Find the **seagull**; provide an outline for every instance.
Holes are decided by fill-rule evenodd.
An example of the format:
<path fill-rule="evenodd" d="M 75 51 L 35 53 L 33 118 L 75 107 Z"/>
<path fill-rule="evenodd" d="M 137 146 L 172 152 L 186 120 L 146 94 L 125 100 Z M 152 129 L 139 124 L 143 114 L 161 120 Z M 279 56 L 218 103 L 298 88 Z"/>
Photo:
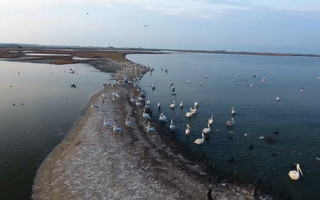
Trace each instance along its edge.
<path fill-rule="evenodd" d="M 300 93 L 303 93 L 304 92 L 304 88 L 303 87 L 300 89 Z"/>
<path fill-rule="evenodd" d="M 253 84 L 251 82 L 250 87 L 253 87 Z"/>
<path fill-rule="evenodd" d="M 296 170 L 292 170 L 288 173 L 289 177 L 293 180 L 299 180 L 300 176 L 300 172 L 302 176 L 303 174 L 300 167 L 299 163 L 296 163 Z"/>
<path fill-rule="evenodd" d="M 192 82 L 189 80 L 187 80 L 186 83 L 190 84 Z"/>
<path fill-rule="evenodd" d="M 276 98 L 277 103 L 278 102 L 280 101 L 280 97 L 278 95 Z"/>
<path fill-rule="evenodd" d="M 195 140 L 194 143 L 199 145 L 203 143 L 204 141 L 204 137 L 205 139 L 204 134 L 205 133 L 202 133 L 202 137 L 200 140 L 200 138 Z"/>
<path fill-rule="evenodd" d="M 161 109 L 161 105 L 160 102 L 158 102 L 157 107 L 159 109 Z"/>

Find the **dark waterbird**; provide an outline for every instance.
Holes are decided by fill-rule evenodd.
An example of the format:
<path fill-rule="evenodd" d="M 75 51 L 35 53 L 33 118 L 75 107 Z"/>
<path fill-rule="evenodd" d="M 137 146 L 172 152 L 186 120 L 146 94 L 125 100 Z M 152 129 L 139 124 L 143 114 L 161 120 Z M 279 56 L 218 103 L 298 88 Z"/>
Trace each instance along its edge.
<path fill-rule="evenodd" d="M 266 142 L 271 144 L 271 142 L 272 144 L 275 140 L 276 139 L 270 136 L 267 137 L 263 139 L 266 141 Z"/>
<path fill-rule="evenodd" d="M 229 158 L 227 162 L 229 163 L 234 162 L 235 158 L 234 160 L 234 157 L 230 157 L 232 158 Z"/>
<path fill-rule="evenodd" d="M 252 143 L 249 147 L 250 150 L 254 148 Z"/>
<path fill-rule="evenodd" d="M 76 86 L 77 85 L 73 84 L 69 86 L 71 86 L 71 88 L 76 88 Z"/>
<path fill-rule="evenodd" d="M 275 133 L 273 134 L 280 134 L 280 131 L 278 130 L 273 132 Z"/>

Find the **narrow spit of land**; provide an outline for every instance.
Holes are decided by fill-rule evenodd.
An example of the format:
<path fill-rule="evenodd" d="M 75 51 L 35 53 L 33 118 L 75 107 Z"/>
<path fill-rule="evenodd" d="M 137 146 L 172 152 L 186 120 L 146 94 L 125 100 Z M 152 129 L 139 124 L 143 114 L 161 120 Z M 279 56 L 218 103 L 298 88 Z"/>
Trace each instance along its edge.
<path fill-rule="evenodd" d="M 205 168 L 189 161 L 175 148 L 175 144 L 167 137 L 168 131 L 151 120 L 151 126 L 155 127 L 157 131 L 146 132 L 147 122 L 142 116 L 143 109 L 130 102 L 131 96 L 136 97 L 140 94 L 132 84 L 121 83 L 113 85 L 108 85 L 91 99 L 84 113 L 61 143 L 52 151 L 39 168 L 34 182 L 32 198 L 36 200 L 41 199 L 208 199 L 207 195 L 210 188 L 213 199 L 269 199 L 269 197 L 258 194 L 257 188 L 252 185 L 241 185 L 219 180 L 207 174 Z M 141 76 L 149 69 L 129 62 L 121 63 L 109 60 L 104 56 L 101 60 L 88 62 L 104 71 L 119 71 L 112 76 L 116 79 L 122 79 L 125 75 L 131 79 L 137 76 Z M 125 126 L 126 115 L 133 122 L 134 126 Z M 113 122 L 123 130 L 115 133 L 112 128 Z M 48 62 L 48 60 L 37 59 L 37 62 Z M 53 62 L 60 63 L 55 57 Z M 118 97 L 114 97 L 115 91 Z"/>

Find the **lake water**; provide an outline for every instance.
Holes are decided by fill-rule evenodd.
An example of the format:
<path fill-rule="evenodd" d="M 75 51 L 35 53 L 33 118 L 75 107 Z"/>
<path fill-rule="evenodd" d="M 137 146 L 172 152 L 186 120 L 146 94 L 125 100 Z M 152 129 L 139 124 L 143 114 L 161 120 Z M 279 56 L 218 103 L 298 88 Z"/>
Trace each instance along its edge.
<path fill-rule="evenodd" d="M 156 70 L 151 74 L 146 74 L 139 84 L 146 92 L 152 103 L 153 118 L 158 120 L 160 112 L 164 113 L 169 120 L 173 118 L 177 130 L 173 133 L 177 142 L 188 150 L 187 157 L 205 164 L 211 168 L 213 173 L 223 178 L 234 176 L 236 180 L 242 183 L 261 183 L 264 191 L 277 199 L 317 199 L 320 195 L 320 181 L 319 177 L 320 169 L 320 81 L 316 78 L 320 76 L 320 58 L 308 57 L 289 57 L 238 55 L 200 54 L 184 53 L 175 53 L 160 55 L 128 55 L 127 59 L 152 67 Z M 209 138 L 200 146 L 193 144 L 194 140 L 201 137 L 201 130 L 206 127 L 212 113 L 214 117 L 214 121 Z M 295 163 L 299 163 L 304 175 L 297 181 L 292 181 L 288 175 L 289 170 L 295 169 Z M 184 116 L 197 99 L 199 106 L 196 115 L 188 119 Z M 235 125 L 231 128 L 225 127 L 225 122 L 232 117 L 230 110 L 234 106 L 238 114 L 234 115 Z M 174 83 L 177 92 L 176 96 L 171 96 L 170 81 Z M 191 134 L 186 137 L 185 130 L 187 122 L 191 127 Z M 174 99 L 177 103 L 174 110 L 168 108 Z M 184 104 L 183 110 L 178 107 L 181 99 Z M 162 104 L 161 111 L 158 111 L 157 106 L 158 101 Z M 272 137 L 275 141 L 267 142 L 266 137 Z M 277 104 L 275 97 L 280 96 L 280 100 Z M 151 84 L 155 84 L 155 90 L 151 89 Z M 190 79 L 190 84 L 185 82 Z M 299 92 L 303 87 L 303 93 Z M 164 69 L 168 69 L 167 74 Z M 266 79 L 262 83 L 262 78 Z M 203 82 L 202 87 L 199 82 Z"/>
<path fill-rule="evenodd" d="M 0 61 L 0 114 L 0 199 L 26 199 L 30 198 L 33 181 L 36 171 L 44 159 L 53 149 L 62 140 L 83 111 L 89 100 L 93 95 L 103 89 L 103 84 L 110 78 L 109 74 L 101 72 L 85 64 L 59 65 L 38 64 Z M 70 67 L 76 72 L 71 74 Z M 76 88 L 71 88 L 71 84 L 75 84 Z"/>

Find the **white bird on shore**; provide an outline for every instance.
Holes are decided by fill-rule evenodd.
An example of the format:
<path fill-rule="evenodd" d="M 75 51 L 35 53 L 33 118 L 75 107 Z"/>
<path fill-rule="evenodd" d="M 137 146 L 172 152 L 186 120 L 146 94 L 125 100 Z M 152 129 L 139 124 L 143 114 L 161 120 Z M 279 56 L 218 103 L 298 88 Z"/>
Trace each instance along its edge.
<path fill-rule="evenodd" d="M 302 176 L 303 175 L 302 171 L 298 162 L 296 165 L 296 170 L 292 170 L 288 173 L 289 177 L 293 180 L 299 180 L 300 176 L 300 172 Z"/>
<path fill-rule="evenodd" d="M 104 116 L 104 120 L 103 125 L 107 127 L 111 127 L 112 125 L 113 124 L 109 121 L 106 121 L 106 118 Z"/>
<path fill-rule="evenodd" d="M 98 109 L 98 106 L 96 105 L 92 105 L 91 103 L 91 108 L 96 109 Z"/>
<path fill-rule="evenodd" d="M 159 119 L 160 121 L 164 122 L 168 121 L 167 120 L 166 116 L 162 113 L 161 112 Z"/>
<path fill-rule="evenodd" d="M 132 103 L 136 103 L 136 99 L 132 97 L 130 99 L 131 104 Z"/>
<path fill-rule="evenodd" d="M 155 131 L 155 128 L 150 126 L 150 122 L 148 122 L 148 124 L 146 128 L 147 133 L 148 132 Z"/>
<path fill-rule="evenodd" d="M 185 134 L 188 135 L 189 135 L 190 131 L 191 128 L 189 124 L 187 124 L 187 129 L 185 130 Z"/>
<path fill-rule="evenodd" d="M 121 132 L 122 130 L 120 127 L 116 126 L 116 123 L 114 121 L 113 126 L 113 131 L 116 132 Z"/>
<path fill-rule="evenodd" d="M 171 123 L 169 127 L 171 131 L 175 131 L 175 126 L 173 122 L 173 119 L 171 119 Z"/>
<path fill-rule="evenodd" d="M 170 103 L 170 108 L 173 109 L 175 108 L 175 101 L 174 99 L 171 105 Z"/>
<path fill-rule="evenodd" d="M 232 115 L 235 115 L 236 113 L 236 111 L 234 107 L 232 107 L 231 112 Z"/>
<path fill-rule="evenodd" d="M 208 120 L 208 124 L 212 125 L 213 123 L 213 113 L 210 118 Z"/>
<path fill-rule="evenodd" d="M 125 125 L 129 126 L 133 126 L 135 124 L 131 121 L 129 121 L 129 116 L 126 116 Z"/>
<path fill-rule="evenodd" d="M 202 138 L 201 139 L 199 138 L 194 141 L 194 143 L 199 145 L 203 143 L 204 141 L 204 137 L 205 139 L 204 133 L 202 133 Z"/>
<path fill-rule="evenodd" d="M 227 120 L 226 125 L 226 126 L 231 127 L 235 124 L 233 123 L 235 123 L 233 118 L 230 119 L 232 120 Z"/>
<path fill-rule="evenodd" d="M 150 105 L 151 103 L 149 96 L 148 99 L 146 102 L 147 105 Z"/>
<path fill-rule="evenodd" d="M 147 119 L 151 119 L 150 115 L 147 113 L 146 114 L 146 109 L 144 107 L 143 114 L 143 118 Z"/>
<path fill-rule="evenodd" d="M 202 133 L 208 134 L 209 132 L 210 134 L 211 129 L 210 128 L 210 124 L 208 122 L 208 128 L 204 128 L 202 131 Z"/>
<path fill-rule="evenodd" d="M 180 105 L 180 108 L 183 108 L 183 103 L 181 99 L 180 103 L 179 107 Z"/>

